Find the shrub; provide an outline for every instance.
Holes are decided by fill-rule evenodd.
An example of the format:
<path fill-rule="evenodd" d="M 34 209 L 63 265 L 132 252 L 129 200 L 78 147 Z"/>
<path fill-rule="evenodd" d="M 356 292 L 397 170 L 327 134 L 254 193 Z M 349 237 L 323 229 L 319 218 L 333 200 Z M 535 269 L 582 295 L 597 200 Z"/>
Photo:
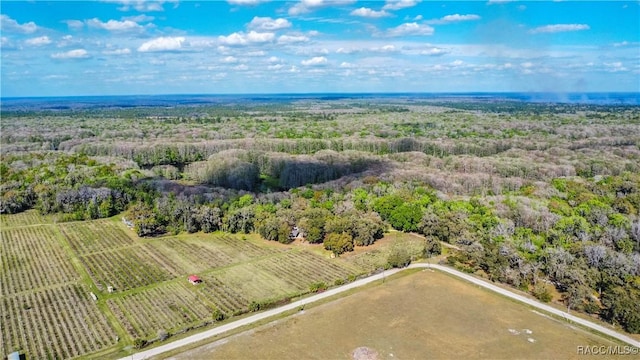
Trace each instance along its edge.
<path fill-rule="evenodd" d="M 323 282 L 314 282 L 316 283 L 312 283 L 309 288 L 311 292 L 317 292 L 326 290 L 327 288 L 326 284 Z"/>
<path fill-rule="evenodd" d="M 226 315 L 225 313 L 218 309 L 215 309 L 212 315 L 213 320 L 217 322 L 225 320 L 227 316 Z"/>
<path fill-rule="evenodd" d="M 146 347 L 147 342 L 145 339 L 139 338 L 135 338 L 133 342 L 133 345 L 135 349 L 142 349 L 145 345 Z"/>
<path fill-rule="evenodd" d="M 427 237 L 425 241 L 425 243 L 423 251 L 423 257 L 426 258 L 431 258 L 429 257 L 440 255 L 442 251 L 440 242 L 435 238 L 431 237 Z"/>
<path fill-rule="evenodd" d="M 261 304 L 255 301 L 252 301 L 249 305 L 249 311 L 252 312 L 256 312 L 260 310 L 261 308 Z"/>
<path fill-rule="evenodd" d="M 159 341 L 163 341 L 170 337 L 167 331 L 163 329 L 159 329 L 157 333 L 157 337 Z"/>
<path fill-rule="evenodd" d="M 550 302 L 552 298 L 552 294 L 550 289 L 548 285 L 540 282 L 533 287 L 532 294 L 539 300 L 546 303 Z"/>
<path fill-rule="evenodd" d="M 408 251 L 404 247 L 400 246 L 394 246 L 391 251 L 387 259 L 387 264 L 394 268 L 402 268 L 408 266 L 411 262 L 411 257 Z"/>

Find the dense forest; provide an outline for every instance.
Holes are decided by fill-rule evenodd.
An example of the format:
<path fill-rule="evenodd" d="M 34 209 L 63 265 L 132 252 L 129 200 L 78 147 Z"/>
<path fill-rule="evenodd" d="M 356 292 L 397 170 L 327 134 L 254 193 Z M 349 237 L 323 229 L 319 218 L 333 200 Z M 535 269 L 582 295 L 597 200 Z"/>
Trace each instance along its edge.
<path fill-rule="evenodd" d="M 311 100 L 170 106 L 2 110 L 0 213 L 18 213 L 33 208 L 44 214 L 57 214 L 59 221 L 94 219 L 119 215 L 130 220 L 139 236 L 158 236 L 166 233 L 226 231 L 236 233 L 258 233 L 265 239 L 285 243 L 292 242 L 291 228 L 298 227 L 308 242 L 321 244 L 338 255 L 373 243 L 391 229 L 425 235 L 427 253 L 439 253 L 439 240 L 460 248 L 445 259 L 451 266 L 526 290 L 544 302 L 559 294 L 567 309 L 594 314 L 635 334 L 640 332 L 640 107 L 567 104 L 530 104 L 513 101 L 431 101 L 338 99 L 330 101 Z"/>

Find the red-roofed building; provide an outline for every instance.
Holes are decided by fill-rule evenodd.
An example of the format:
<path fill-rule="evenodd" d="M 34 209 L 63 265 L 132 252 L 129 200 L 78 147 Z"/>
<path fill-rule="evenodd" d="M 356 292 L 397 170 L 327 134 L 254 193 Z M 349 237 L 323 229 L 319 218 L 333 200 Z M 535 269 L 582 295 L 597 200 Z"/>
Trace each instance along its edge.
<path fill-rule="evenodd" d="M 191 284 L 196 285 L 201 283 L 203 281 L 196 275 L 190 275 L 188 278 L 188 280 Z"/>

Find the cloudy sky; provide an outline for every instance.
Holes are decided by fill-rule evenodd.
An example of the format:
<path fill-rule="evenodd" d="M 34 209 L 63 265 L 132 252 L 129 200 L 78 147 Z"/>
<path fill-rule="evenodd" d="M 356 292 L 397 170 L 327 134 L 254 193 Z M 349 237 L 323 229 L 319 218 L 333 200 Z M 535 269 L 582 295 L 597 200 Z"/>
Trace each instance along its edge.
<path fill-rule="evenodd" d="M 271 1 L 266 0 L 170 1 L 107 0 L 99 2 L 57 1 L 1 2 L 1 97 L 83 95 L 361 92 L 493 92 L 526 91 L 562 92 L 640 91 L 640 1 L 608 1 L 604 2 L 578 1 L 531 2 L 496 0 L 470 2 L 402 0 L 372 1 L 335 0 Z"/>

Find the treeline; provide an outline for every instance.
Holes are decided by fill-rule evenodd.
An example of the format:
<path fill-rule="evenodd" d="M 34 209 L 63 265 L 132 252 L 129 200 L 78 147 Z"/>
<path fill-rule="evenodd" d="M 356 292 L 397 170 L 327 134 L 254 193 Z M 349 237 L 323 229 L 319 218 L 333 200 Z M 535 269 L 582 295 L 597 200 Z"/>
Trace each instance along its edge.
<path fill-rule="evenodd" d="M 440 157 L 459 155 L 489 156 L 503 152 L 513 147 L 512 143 L 503 140 L 461 141 L 456 142 L 437 140 L 429 140 L 409 138 L 388 139 L 372 138 L 341 138 L 332 140 L 312 139 L 298 139 L 294 140 L 276 139 L 252 139 L 222 140 L 193 143 L 172 144 L 168 143 L 157 143 L 145 145 L 121 143 L 111 144 L 75 141 L 70 141 L 60 145 L 60 150 L 71 151 L 90 156 L 100 156 L 121 157 L 135 161 L 140 167 L 149 167 L 157 165 L 169 165 L 179 166 L 206 159 L 212 155 L 226 150 L 243 149 L 259 152 L 278 152 L 296 155 L 305 154 L 309 155 L 324 150 L 330 150 L 339 152 L 348 151 L 356 151 L 379 155 L 407 152 L 420 152 L 430 155 Z"/>

